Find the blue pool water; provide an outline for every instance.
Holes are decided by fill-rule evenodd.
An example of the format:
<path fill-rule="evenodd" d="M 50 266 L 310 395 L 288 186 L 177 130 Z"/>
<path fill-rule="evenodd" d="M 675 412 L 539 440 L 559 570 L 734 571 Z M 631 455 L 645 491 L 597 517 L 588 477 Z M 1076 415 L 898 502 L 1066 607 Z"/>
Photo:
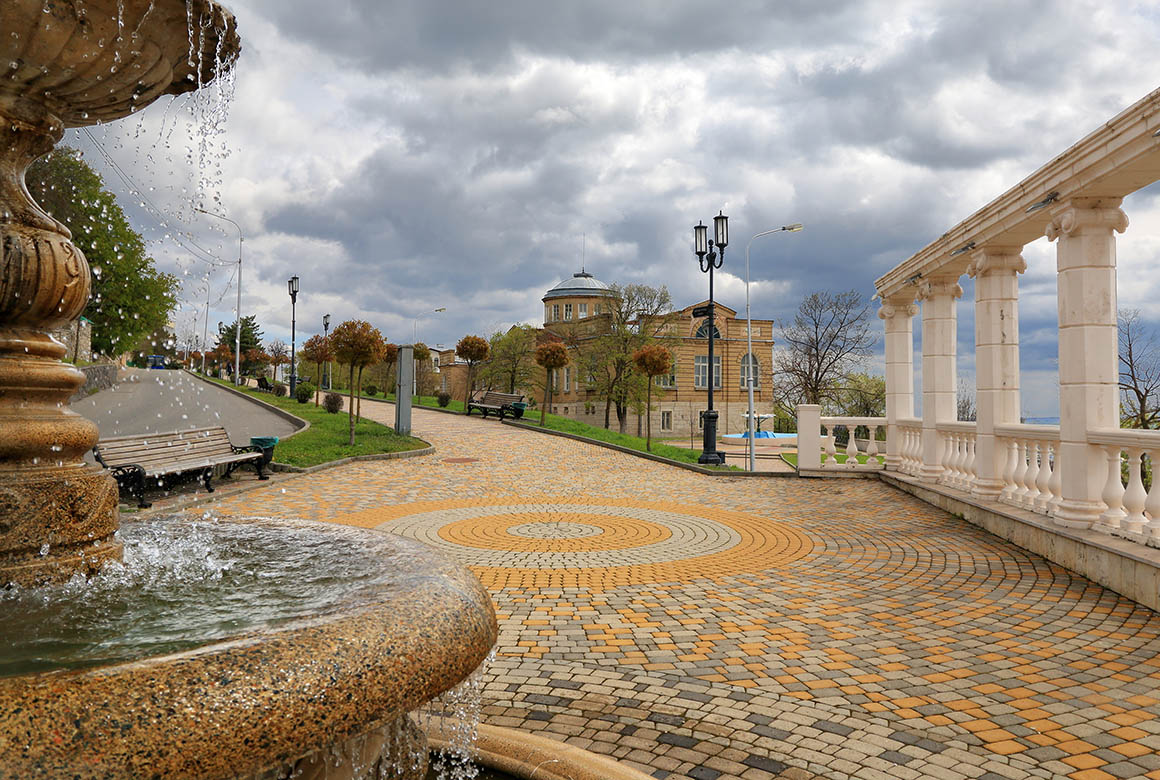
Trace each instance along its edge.
<path fill-rule="evenodd" d="M 796 438 L 797 433 L 777 433 L 765 431 L 757 431 L 754 437 L 755 439 L 768 438 Z M 726 434 L 722 438 L 731 438 L 748 439 L 748 432 L 737 434 Z"/>

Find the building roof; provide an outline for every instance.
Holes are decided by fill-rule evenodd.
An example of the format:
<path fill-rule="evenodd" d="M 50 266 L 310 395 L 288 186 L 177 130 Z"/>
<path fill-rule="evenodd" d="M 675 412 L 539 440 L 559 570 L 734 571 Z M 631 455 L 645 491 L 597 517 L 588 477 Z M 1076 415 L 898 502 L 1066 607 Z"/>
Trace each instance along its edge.
<path fill-rule="evenodd" d="M 592 297 L 599 296 L 606 297 L 611 295 L 611 291 L 608 285 L 583 270 L 574 274 L 570 279 L 566 279 L 549 290 L 545 295 L 543 300 L 566 297 Z"/>

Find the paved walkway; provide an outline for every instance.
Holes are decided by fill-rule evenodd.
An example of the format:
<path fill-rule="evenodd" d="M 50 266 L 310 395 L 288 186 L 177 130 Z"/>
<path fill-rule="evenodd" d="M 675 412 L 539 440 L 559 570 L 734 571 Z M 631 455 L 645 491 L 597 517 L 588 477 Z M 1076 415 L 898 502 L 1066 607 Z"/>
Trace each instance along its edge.
<path fill-rule="evenodd" d="M 416 459 L 352 464 L 225 499 L 215 506 L 220 515 L 296 516 L 388 530 L 428 541 L 473 568 L 493 594 L 502 627 L 495 661 L 486 676 L 484 718 L 492 724 L 536 731 L 627 761 L 658 778 L 713 780 L 826 777 L 831 778 L 1160 778 L 1160 616 L 877 481 L 713 478 L 575 442 L 483 421 L 417 410 L 414 430 L 437 446 L 439 454 Z M 364 410 L 389 420 L 393 407 L 364 403 Z"/>

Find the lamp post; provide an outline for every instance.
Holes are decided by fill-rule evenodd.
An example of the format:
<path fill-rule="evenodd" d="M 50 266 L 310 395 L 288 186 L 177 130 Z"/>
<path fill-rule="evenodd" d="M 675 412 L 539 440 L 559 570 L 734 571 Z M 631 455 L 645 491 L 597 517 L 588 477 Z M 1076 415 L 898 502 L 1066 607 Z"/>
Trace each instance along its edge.
<path fill-rule="evenodd" d="M 754 235 L 749 241 L 746 247 L 746 309 L 747 331 L 747 370 L 748 412 L 748 463 L 750 472 L 755 472 L 755 421 L 753 392 L 756 379 L 757 362 L 753 355 L 750 304 L 750 275 L 749 250 L 754 240 L 760 237 L 781 232 L 800 232 L 804 226 L 800 223 L 795 223 L 778 228 L 767 230 Z"/>
<path fill-rule="evenodd" d="M 296 371 L 295 348 L 296 330 L 296 300 L 299 289 L 299 277 L 295 275 L 288 280 L 288 289 L 292 304 L 292 340 L 290 356 L 291 372 L 289 390 L 289 395 L 294 398 L 296 386 Z"/>
<path fill-rule="evenodd" d="M 701 270 L 709 274 L 709 300 L 707 326 L 708 338 L 708 352 L 707 409 L 704 413 L 703 436 L 703 451 L 698 460 L 699 464 L 716 465 L 725 464 L 724 454 L 716 450 L 717 426 L 718 415 L 714 407 L 715 362 L 714 358 L 715 326 L 713 270 L 722 267 L 725 248 L 728 243 L 728 218 L 721 211 L 714 219 L 714 241 L 707 240 L 707 227 L 699 222 L 694 228 L 694 252 L 697 256 Z"/>
<path fill-rule="evenodd" d="M 319 379 L 319 386 L 323 386 L 328 390 L 330 389 L 330 360 L 327 361 L 325 377 L 326 379 L 324 386 L 321 377 Z M 325 314 L 323 318 L 324 332 L 324 341 L 328 341 L 328 332 L 331 316 L 330 314 Z"/>
<path fill-rule="evenodd" d="M 234 384 L 238 386 L 241 382 L 240 371 L 240 340 L 241 326 L 242 264 L 242 246 L 244 238 L 241 226 L 236 222 L 226 216 L 207 211 L 198 207 L 194 207 L 195 211 L 229 222 L 237 228 L 239 233 L 239 244 L 237 278 L 237 285 L 235 341 L 235 361 Z"/>
<path fill-rule="evenodd" d="M 441 313 L 446 311 L 446 307 L 440 307 L 420 315 L 413 319 L 413 336 L 412 347 L 417 343 L 417 324 L 420 319 L 431 314 Z M 416 361 L 414 365 L 412 395 L 417 396 L 417 378 L 418 374 Z"/>
<path fill-rule="evenodd" d="M 207 271 L 206 281 L 207 293 L 207 299 L 202 349 L 201 374 L 205 376 L 205 369 L 206 355 L 208 343 L 208 323 L 210 304 L 210 282 L 212 269 Z"/>

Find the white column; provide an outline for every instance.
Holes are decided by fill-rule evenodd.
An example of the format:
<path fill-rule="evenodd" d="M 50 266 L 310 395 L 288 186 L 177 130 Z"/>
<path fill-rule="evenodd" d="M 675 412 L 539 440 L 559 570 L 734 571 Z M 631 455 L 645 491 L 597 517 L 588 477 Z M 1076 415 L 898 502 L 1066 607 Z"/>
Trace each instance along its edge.
<path fill-rule="evenodd" d="M 1049 240 L 1057 241 L 1057 290 L 1059 329 L 1060 438 L 1061 498 L 1055 514 L 1055 522 L 1068 527 L 1086 527 L 1096 522 L 1104 508 L 1100 497 L 1105 483 L 1106 457 L 1099 447 L 1087 445 L 1087 431 L 1094 428 L 1119 428 L 1116 256 L 1114 233 L 1126 230 L 1128 219 L 1120 207 L 1121 198 L 1075 198 L 1056 207 L 1046 233 Z"/>
<path fill-rule="evenodd" d="M 962 296 L 962 289 L 957 283 L 957 277 L 933 277 L 920 285 L 918 298 L 922 303 L 923 430 L 922 437 L 922 465 L 919 475 L 923 481 L 935 482 L 944 474 L 943 453 L 936 428 L 937 423 L 955 420 L 957 415 L 956 400 L 956 360 L 957 318 L 955 301 Z"/>
<path fill-rule="evenodd" d="M 996 498 L 1003 489 L 1007 451 L 997 449 L 994 433 L 995 424 L 1019 423 L 1020 417 L 1019 329 L 1018 324 L 1018 275 L 1027 269 L 1019 247 L 984 247 L 975 252 L 967 271 L 975 280 L 976 388 L 976 479 L 972 491 L 975 496 Z"/>
<path fill-rule="evenodd" d="M 897 423 L 900 418 L 912 418 L 914 414 L 913 323 L 913 317 L 919 312 L 912 295 L 887 298 L 877 313 L 885 325 L 886 401 L 887 435 L 885 466 L 887 470 L 898 471 L 901 463 L 901 441 Z"/>
<path fill-rule="evenodd" d="M 798 470 L 811 469 L 821 469 L 820 405 L 810 404 L 798 404 L 797 408 Z"/>

